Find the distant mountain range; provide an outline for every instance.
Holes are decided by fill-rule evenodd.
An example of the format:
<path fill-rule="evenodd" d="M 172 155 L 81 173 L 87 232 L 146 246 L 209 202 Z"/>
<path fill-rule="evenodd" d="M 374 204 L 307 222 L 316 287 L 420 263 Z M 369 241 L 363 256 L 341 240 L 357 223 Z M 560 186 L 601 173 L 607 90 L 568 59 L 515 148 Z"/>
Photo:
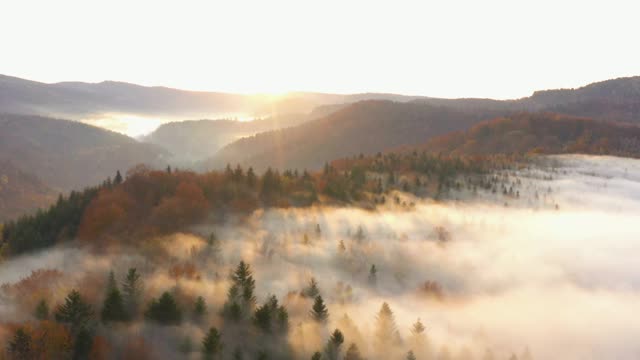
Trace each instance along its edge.
<path fill-rule="evenodd" d="M 140 163 L 155 165 L 165 164 L 164 159 L 168 154 L 164 149 L 151 144 L 141 143 L 129 137 L 113 132 L 77 122 L 25 115 L 0 114 L 0 161 L 9 161 L 23 172 L 33 174 L 53 189 L 64 192 L 100 183 L 120 170 L 124 173 L 128 168 Z"/>
<path fill-rule="evenodd" d="M 260 117 L 296 113 L 308 113 L 318 106 L 332 104 L 350 103 L 368 99 L 382 99 L 398 101 L 410 101 L 420 97 L 391 94 L 356 94 L 346 95 L 303 92 L 294 92 L 281 96 L 259 95 L 250 95 L 215 92 L 188 91 L 162 87 L 150 87 L 121 82 L 107 81 L 98 83 L 66 82 L 48 84 L 4 75 L 0 75 L 0 112 L 58 117 L 74 120 L 83 120 L 113 113 L 128 114 L 151 117 L 160 117 L 178 119 L 238 117 Z"/>
<path fill-rule="evenodd" d="M 385 94 L 342 95 L 309 93 L 293 93 L 279 98 L 244 95 L 185 91 L 160 87 L 148 87 L 116 82 L 46 84 L 0 75 L 0 178 L 4 174 L 9 180 L 0 191 L 0 218 L 30 211 L 51 201 L 57 194 L 99 183 L 119 170 L 125 173 L 128 168 L 141 163 L 157 167 L 170 165 L 207 170 L 237 163 L 263 171 L 266 167 L 316 169 L 337 158 L 408 148 L 465 153 L 499 153 L 535 151 L 560 152 L 569 149 L 618 154 L 637 154 L 638 136 L 637 127 L 616 123 L 640 124 L 640 77 L 624 78 L 600 82 L 576 89 L 537 91 L 531 97 L 515 100 L 465 99 L 443 99 Z M 59 116 L 78 121 L 92 115 L 111 112 L 174 117 L 182 119 L 207 117 L 211 114 L 248 112 L 269 114 L 261 120 L 246 122 L 227 120 L 205 120 L 174 122 L 163 125 L 139 141 L 121 134 L 73 121 L 54 119 Z"/>
<path fill-rule="evenodd" d="M 366 101 L 341 107 L 338 111 L 319 119 L 310 121 L 298 126 L 260 134 L 238 140 L 226 146 L 204 163 L 204 168 L 219 168 L 228 163 L 238 163 L 261 169 L 271 166 L 277 168 L 304 168 L 315 169 L 337 157 L 373 153 L 404 145 L 413 145 L 426 142 L 430 138 L 452 131 L 463 130 L 482 121 L 523 112 L 553 112 L 565 115 L 587 117 L 599 120 L 640 124 L 640 76 L 604 81 L 573 90 L 555 90 L 536 92 L 530 97 L 517 100 L 465 99 L 444 99 L 424 98 L 405 103 L 398 103 L 386 101 Z"/>

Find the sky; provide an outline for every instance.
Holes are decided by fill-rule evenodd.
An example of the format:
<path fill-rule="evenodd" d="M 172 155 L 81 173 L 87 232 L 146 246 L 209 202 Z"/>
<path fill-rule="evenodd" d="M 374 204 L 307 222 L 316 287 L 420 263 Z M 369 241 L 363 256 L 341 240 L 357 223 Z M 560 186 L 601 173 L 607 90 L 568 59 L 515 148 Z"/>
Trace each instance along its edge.
<path fill-rule="evenodd" d="M 578 87 L 596 81 L 640 74 L 640 49 L 637 45 L 640 28 L 636 18 L 640 7 L 636 1 L 547 0 L 395 1 L 305 1 L 301 0 L 271 1 L 179 1 L 113 0 L 109 1 L 73 0 L 42 1 L 26 0 L 0 0 L 0 73 L 44 82 L 117 80 L 147 85 L 161 85 L 184 89 L 250 93 L 283 93 L 289 91 L 314 91 L 340 93 L 384 92 L 441 97 L 468 97 L 517 98 L 527 96 L 537 89 Z"/>

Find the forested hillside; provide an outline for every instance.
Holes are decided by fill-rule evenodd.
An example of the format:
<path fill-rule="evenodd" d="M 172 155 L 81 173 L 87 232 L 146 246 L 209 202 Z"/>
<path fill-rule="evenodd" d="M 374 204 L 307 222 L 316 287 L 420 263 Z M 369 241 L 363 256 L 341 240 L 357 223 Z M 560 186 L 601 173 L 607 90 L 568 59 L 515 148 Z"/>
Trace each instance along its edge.
<path fill-rule="evenodd" d="M 0 114 L 0 160 L 10 160 L 16 167 L 24 172 L 34 174 L 46 185 L 58 191 L 69 191 L 97 184 L 113 174 L 119 169 L 125 170 L 137 164 L 162 165 L 167 155 L 166 151 L 154 145 L 140 143 L 124 135 L 76 122 L 35 116 Z"/>
<path fill-rule="evenodd" d="M 387 101 L 365 101 L 348 106 L 326 117 L 291 128 L 263 133 L 241 139 L 223 148 L 204 165 L 208 168 L 219 168 L 228 163 L 238 163 L 260 169 L 264 169 L 271 166 L 277 168 L 318 169 L 326 162 L 338 158 L 362 154 L 373 154 L 379 151 L 403 145 L 422 143 L 424 139 L 457 130 L 465 129 L 482 120 L 495 116 L 495 111 L 464 111 L 416 103 L 399 103 Z"/>
<path fill-rule="evenodd" d="M 549 113 L 520 113 L 511 116 L 499 118 L 476 125 L 470 129 L 448 134 L 429 140 L 424 145 L 407 148 L 411 150 L 438 152 L 449 154 L 459 154 L 476 155 L 541 153 L 548 154 L 575 153 L 624 156 L 636 157 L 640 156 L 640 127 L 633 125 L 599 121 Z"/>
<path fill-rule="evenodd" d="M 222 147 L 242 137 L 252 136 L 258 133 L 298 125 L 310 119 L 308 114 L 290 114 L 249 121 L 227 120 L 199 120 L 172 122 L 162 125 L 150 134 L 140 139 L 144 142 L 156 144 L 168 150 L 172 154 L 171 158 L 173 162 L 190 164 L 195 161 L 201 161 L 213 155 Z"/>
<path fill-rule="evenodd" d="M 56 192 L 41 182 L 38 178 L 19 169 L 10 162 L 3 159 L 0 163 L 0 223 L 16 218 L 21 215 L 33 212 L 37 209 L 46 207 L 55 201 L 57 195 Z"/>

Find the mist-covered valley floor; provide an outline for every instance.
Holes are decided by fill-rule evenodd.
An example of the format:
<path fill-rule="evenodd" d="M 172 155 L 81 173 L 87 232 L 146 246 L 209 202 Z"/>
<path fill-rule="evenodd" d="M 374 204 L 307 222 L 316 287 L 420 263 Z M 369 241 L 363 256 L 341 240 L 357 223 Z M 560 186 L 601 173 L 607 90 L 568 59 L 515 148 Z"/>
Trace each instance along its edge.
<path fill-rule="evenodd" d="M 444 201 L 423 200 L 397 192 L 397 199 L 370 211 L 353 207 L 322 207 L 258 210 L 246 219 L 228 218 L 226 222 L 205 223 L 135 246 L 90 250 L 80 245 L 68 245 L 10 259 L 0 267 L 0 336 L 6 344 L 19 323 L 35 322 L 38 305 L 46 301 L 49 319 L 73 288 L 93 307 L 96 337 L 90 347 L 93 358 L 201 358 L 204 340 L 214 326 L 223 345 L 215 355 L 222 359 L 311 359 L 317 351 L 326 359 L 406 359 L 410 350 L 417 359 L 639 359 L 640 322 L 636 318 L 640 295 L 640 231 L 636 228 L 640 209 L 640 161 L 625 158 L 564 155 L 541 158 L 525 169 L 494 174 L 517 186 L 517 196 L 461 190 Z M 126 283 L 131 267 L 139 273 L 138 315 L 125 322 L 100 323 L 99 319 L 110 284 L 109 273 L 113 271 L 116 287 Z M 162 292 L 169 292 L 180 312 L 180 321 L 151 321 L 150 303 L 161 302 Z M 239 275 L 239 262 L 248 263 L 255 285 L 251 299 L 244 299 L 247 281 Z M 321 295 L 329 317 L 324 317 L 315 295 Z M 270 307 L 269 296 L 275 295 L 279 305 Z M 339 329 L 344 340 L 336 339 L 335 329 Z M 236 310 L 231 306 L 236 298 L 241 303 Z M 287 319 L 282 318 L 279 306 L 286 310 Z M 263 307 L 265 318 L 255 311 Z"/>

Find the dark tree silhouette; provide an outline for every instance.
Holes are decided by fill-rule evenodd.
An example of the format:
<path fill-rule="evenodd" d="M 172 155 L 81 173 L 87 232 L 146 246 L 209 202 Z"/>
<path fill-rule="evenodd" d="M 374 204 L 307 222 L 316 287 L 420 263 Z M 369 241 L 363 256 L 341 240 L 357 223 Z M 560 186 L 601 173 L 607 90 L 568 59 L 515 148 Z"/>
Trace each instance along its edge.
<path fill-rule="evenodd" d="M 182 319 L 182 314 L 175 300 L 171 294 L 165 291 L 158 300 L 154 299 L 150 302 L 145 315 L 147 319 L 151 320 L 163 325 L 177 325 L 181 323 Z"/>
<path fill-rule="evenodd" d="M 316 297 L 310 313 L 311 317 L 317 322 L 323 323 L 327 322 L 329 315 L 328 310 L 323 299 L 320 295 Z"/>

